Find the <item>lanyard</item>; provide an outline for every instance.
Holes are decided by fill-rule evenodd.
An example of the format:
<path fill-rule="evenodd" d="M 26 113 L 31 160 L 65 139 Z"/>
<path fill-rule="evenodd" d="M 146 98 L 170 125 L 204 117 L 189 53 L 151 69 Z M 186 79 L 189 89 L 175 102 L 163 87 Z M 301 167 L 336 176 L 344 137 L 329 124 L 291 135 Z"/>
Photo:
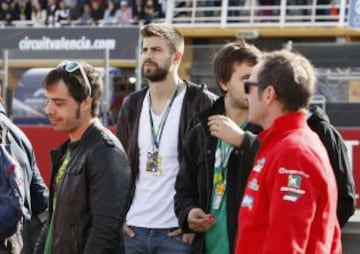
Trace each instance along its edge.
<path fill-rule="evenodd" d="M 220 139 L 220 141 L 221 161 L 222 168 L 224 169 L 224 174 L 226 174 L 226 171 L 228 167 L 228 163 L 231 153 L 233 149 L 233 147 L 227 143 Z"/>
<path fill-rule="evenodd" d="M 159 127 L 157 133 L 155 130 L 154 123 L 151 111 L 151 97 L 149 92 L 149 96 L 148 103 L 149 105 L 149 115 L 151 128 L 152 140 L 154 146 L 155 144 L 156 149 L 159 149 L 160 143 L 161 138 L 166 121 L 170 111 L 172 105 L 178 92 L 179 85 L 176 85 L 176 88 L 174 93 L 168 105 L 160 122 Z"/>
<path fill-rule="evenodd" d="M 226 175 L 228 167 L 228 162 L 231 154 L 234 148 L 234 147 L 220 139 L 219 138 L 220 146 L 221 164 L 221 165 L 223 169 L 223 178 L 226 185 Z M 242 130 L 246 126 L 246 122 L 241 124 L 239 126 Z"/>
<path fill-rule="evenodd" d="M 221 208 L 222 201 L 225 195 L 227 180 L 227 174 L 228 168 L 227 166 L 230 155 L 233 149 L 233 147 L 222 140 L 218 139 L 216 151 L 217 155 L 220 151 L 220 156 L 215 155 L 216 159 L 214 168 L 213 183 L 213 190 L 211 208 L 213 210 L 217 210 Z"/>

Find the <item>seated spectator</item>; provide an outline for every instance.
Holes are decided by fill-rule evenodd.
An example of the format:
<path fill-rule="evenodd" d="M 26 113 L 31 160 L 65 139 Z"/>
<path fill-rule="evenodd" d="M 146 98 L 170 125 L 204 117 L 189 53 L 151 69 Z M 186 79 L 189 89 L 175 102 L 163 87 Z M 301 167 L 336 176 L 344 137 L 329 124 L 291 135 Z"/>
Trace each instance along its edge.
<path fill-rule="evenodd" d="M 123 0 L 120 4 L 120 9 L 117 10 L 115 15 L 118 23 L 122 25 L 130 24 L 133 22 L 132 15 L 132 10 L 130 6 L 129 8 L 127 1 Z"/>
<path fill-rule="evenodd" d="M 33 6 L 32 5 L 31 0 L 18 0 L 13 2 L 16 2 L 17 7 L 19 11 L 19 20 L 26 20 L 31 21 L 32 11 Z"/>
<path fill-rule="evenodd" d="M 54 25 L 56 20 L 55 19 L 55 13 L 57 9 L 56 0 L 48 0 L 48 3 L 46 11 L 46 22 L 45 20 L 46 25 Z"/>
<path fill-rule="evenodd" d="M 117 19 L 116 14 L 118 10 L 114 1 L 112 0 L 110 1 L 109 1 L 107 5 L 107 9 L 105 10 L 103 20 L 105 24 L 116 24 L 118 22 Z"/>
<path fill-rule="evenodd" d="M 144 14 L 143 18 L 144 20 L 144 24 L 148 24 L 152 22 L 155 17 L 156 19 L 157 15 L 154 3 L 152 0 L 147 0 L 144 7 Z"/>
<path fill-rule="evenodd" d="M 142 2 L 142 0 L 136 0 L 132 1 L 132 7 L 131 5 L 133 19 L 133 23 L 138 23 L 140 19 L 141 20 L 142 20 L 144 15 L 144 6 Z"/>
<path fill-rule="evenodd" d="M 64 1 L 60 1 L 59 3 L 59 7 L 58 8 L 55 12 L 55 17 L 56 23 L 60 25 L 69 24 L 70 22 L 70 8 L 65 5 Z"/>
<path fill-rule="evenodd" d="M 32 14 L 31 19 L 32 21 L 34 26 L 44 26 L 46 21 L 46 10 L 42 9 L 40 4 L 39 3 L 35 3 L 32 10 Z"/>
<path fill-rule="evenodd" d="M 77 22 L 77 24 L 82 25 L 91 25 L 95 22 L 93 22 L 92 11 L 91 6 L 87 3 L 86 2 L 83 6 L 83 10 L 81 15 Z"/>
<path fill-rule="evenodd" d="M 70 15 L 69 13 L 70 21 L 74 21 L 78 20 L 81 15 L 82 11 L 83 4 L 79 4 L 77 0 L 67 0 L 67 6 L 68 4 Z"/>
<path fill-rule="evenodd" d="M 95 25 L 99 24 L 99 21 L 103 19 L 104 15 L 104 10 L 102 6 L 98 1 L 94 0 L 93 0 L 90 2 L 92 11 L 91 12 L 92 18 Z"/>
<path fill-rule="evenodd" d="M 84 5 L 90 2 L 87 0 L 75 0 L 77 4 L 80 8 L 80 10 L 82 10 Z"/>
<path fill-rule="evenodd" d="M 10 11 L 12 16 L 12 20 L 18 20 L 16 21 L 20 20 L 20 9 L 18 0 L 8 0 L 10 1 L 6 1 L 8 2 Z"/>
<path fill-rule="evenodd" d="M 12 11 L 8 2 L 3 2 L 1 3 L 0 20 L 5 22 L 3 23 L 8 26 L 12 25 L 12 21 L 14 20 Z"/>

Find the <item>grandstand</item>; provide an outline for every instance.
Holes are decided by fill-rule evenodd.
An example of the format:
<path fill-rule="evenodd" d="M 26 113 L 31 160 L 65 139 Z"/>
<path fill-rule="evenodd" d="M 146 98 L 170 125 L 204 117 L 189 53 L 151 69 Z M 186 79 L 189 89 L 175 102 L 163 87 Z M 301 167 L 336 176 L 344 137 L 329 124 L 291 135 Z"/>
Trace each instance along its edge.
<path fill-rule="evenodd" d="M 179 0 L 165 1 L 153 0 L 154 7 L 153 20 L 164 20 L 183 28 L 186 36 L 197 37 L 231 37 L 240 30 L 258 29 L 260 37 L 285 37 L 289 36 L 300 37 L 326 37 L 343 36 L 354 40 L 360 35 L 359 31 L 349 28 L 353 23 L 349 17 L 350 12 L 349 0 L 276 0 L 272 1 L 256 0 Z M 86 1 L 79 0 L 75 1 L 71 0 L 66 2 L 77 4 L 67 6 L 68 14 L 66 18 L 58 18 L 48 10 L 49 6 L 40 6 L 44 16 L 40 20 L 36 18 L 37 6 L 23 8 L 14 6 L 13 14 L 8 17 L 2 7 L 0 7 L 0 27 L 12 26 L 21 27 L 42 27 L 46 26 L 55 27 L 80 26 L 118 26 L 125 25 L 114 19 L 109 22 L 105 13 L 107 8 L 104 1 L 88 1 L 92 2 L 101 2 L 99 18 L 93 17 L 96 13 L 90 8 L 90 22 L 82 22 L 81 16 L 84 12 L 83 5 L 78 4 Z M 140 21 L 145 19 L 145 3 L 150 1 L 121 1 L 127 2 L 132 14 L 126 24 L 136 24 Z M 120 10 L 119 1 L 115 1 L 117 10 Z M 140 11 L 138 6 L 140 2 Z"/>

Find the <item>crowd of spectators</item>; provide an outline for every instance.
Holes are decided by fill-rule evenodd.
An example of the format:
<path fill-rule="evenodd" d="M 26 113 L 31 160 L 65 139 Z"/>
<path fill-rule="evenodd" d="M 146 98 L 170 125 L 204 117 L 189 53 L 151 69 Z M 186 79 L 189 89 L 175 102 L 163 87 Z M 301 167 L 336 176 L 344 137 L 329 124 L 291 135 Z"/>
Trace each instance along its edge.
<path fill-rule="evenodd" d="M 76 25 L 120 25 L 137 24 L 141 19 L 146 24 L 151 22 L 155 19 L 161 19 L 165 17 L 166 5 L 167 0 L 0 0 L 0 23 L 5 25 L 10 26 L 16 23 L 15 21 L 33 26 L 53 26 Z M 261 8 L 255 14 L 262 16 L 273 16 L 279 14 L 279 9 L 273 8 L 280 5 L 281 0 L 228 0 L 228 12 L 229 22 L 247 21 L 246 16 L 248 16 L 250 6 L 254 5 L 269 8 Z M 196 15 L 207 17 L 216 17 L 220 16 L 219 9 L 213 9 L 221 7 L 223 1 L 215 0 L 198 0 L 196 3 L 197 7 L 203 8 L 202 15 L 197 12 Z M 307 15 L 311 12 L 311 8 L 314 0 L 287 0 L 285 4 L 300 6 L 297 8 L 291 7 L 287 12 L 288 15 Z M 336 6 L 339 0 L 316 0 L 316 15 L 324 16 L 332 14 L 330 5 Z M 193 1 L 177 1 L 175 6 L 179 8 L 184 7 L 190 8 L 194 3 Z M 180 11 L 175 14 L 175 17 L 192 15 L 189 11 Z"/>
<path fill-rule="evenodd" d="M 11 26 L 18 21 L 34 26 L 50 26 L 79 25 L 99 25 L 103 24 L 110 25 L 118 25 L 137 24 L 141 19 L 146 23 L 150 23 L 153 19 L 164 18 L 165 3 L 167 2 L 163 0 L 0 0 L 0 22 L 7 26 Z"/>

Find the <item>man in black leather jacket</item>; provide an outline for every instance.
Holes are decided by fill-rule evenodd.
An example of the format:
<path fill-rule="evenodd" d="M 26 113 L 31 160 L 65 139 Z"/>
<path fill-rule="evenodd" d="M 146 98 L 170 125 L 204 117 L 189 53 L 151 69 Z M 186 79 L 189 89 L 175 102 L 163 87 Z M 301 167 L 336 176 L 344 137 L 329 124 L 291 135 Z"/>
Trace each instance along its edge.
<path fill-rule="evenodd" d="M 0 124 L 8 128 L 11 149 L 13 152 L 22 169 L 24 169 L 26 194 L 25 207 L 27 208 L 23 224 L 23 228 L 12 236 L 6 239 L 0 239 L 0 253 L 32 253 L 30 239 L 34 232 L 30 232 L 30 220 L 32 219 L 37 220 L 39 215 L 42 221 L 47 218 L 48 194 L 48 190 L 40 174 L 40 172 L 35 159 L 35 155 L 31 143 L 21 129 L 20 129 L 7 117 L 5 109 L 2 104 L 2 98 L 0 95 Z"/>
<path fill-rule="evenodd" d="M 97 117 L 102 89 L 101 75 L 90 65 L 77 62 L 63 62 L 46 76 L 44 81 L 45 95 L 47 99 L 46 112 L 52 125 L 55 130 L 69 135 L 69 139 L 56 150 L 51 151 L 52 165 L 52 174 L 50 191 L 49 220 L 48 230 L 41 240 L 46 240 L 44 247 L 39 244 L 37 251 L 41 253 L 61 254 L 82 253 L 125 253 L 121 244 L 122 237 L 120 233 L 124 220 L 124 211 L 129 189 L 130 171 L 126 155 L 120 142 L 110 130 L 103 126 Z"/>
<path fill-rule="evenodd" d="M 185 232 L 196 232 L 191 252 L 195 254 L 208 253 L 219 253 L 226 254 L 233 253 L 235 236 L 237 229 L 237 216 L 248 176 L 253 164 L 253 157 L 247 156 L 240 147 L 227 147 L 223 140 L 213 135 L 212 130 L 209 125 L 216 118 L 220 118 L 230 125 L 240 126 L 245 130 L 257 133 L 261 127 L 247 123 L 247 106 L 243 89 L 243 81 L 248 78 L 253 67 L 257 62 L 260 52 L 257 48 L 242 41 L 226 44 L 216 55 L 213 62 L 215 77 L 223 94 L 214 104 L 211 108 L 200 113 L 198 118 L 200 122 L 190 131 L 185 140 L 180 170 L 176 182 L 175 209 L 181 229 Z M 249 149 L 255 154 L 258 146 L 253 146 Z M 224 186 L 224 191 L 219 190 L 219 186 Z M 217 205 L 215 199 L 222 199 Z M 226 132 L 232 131 L 228 129 Z"/>

